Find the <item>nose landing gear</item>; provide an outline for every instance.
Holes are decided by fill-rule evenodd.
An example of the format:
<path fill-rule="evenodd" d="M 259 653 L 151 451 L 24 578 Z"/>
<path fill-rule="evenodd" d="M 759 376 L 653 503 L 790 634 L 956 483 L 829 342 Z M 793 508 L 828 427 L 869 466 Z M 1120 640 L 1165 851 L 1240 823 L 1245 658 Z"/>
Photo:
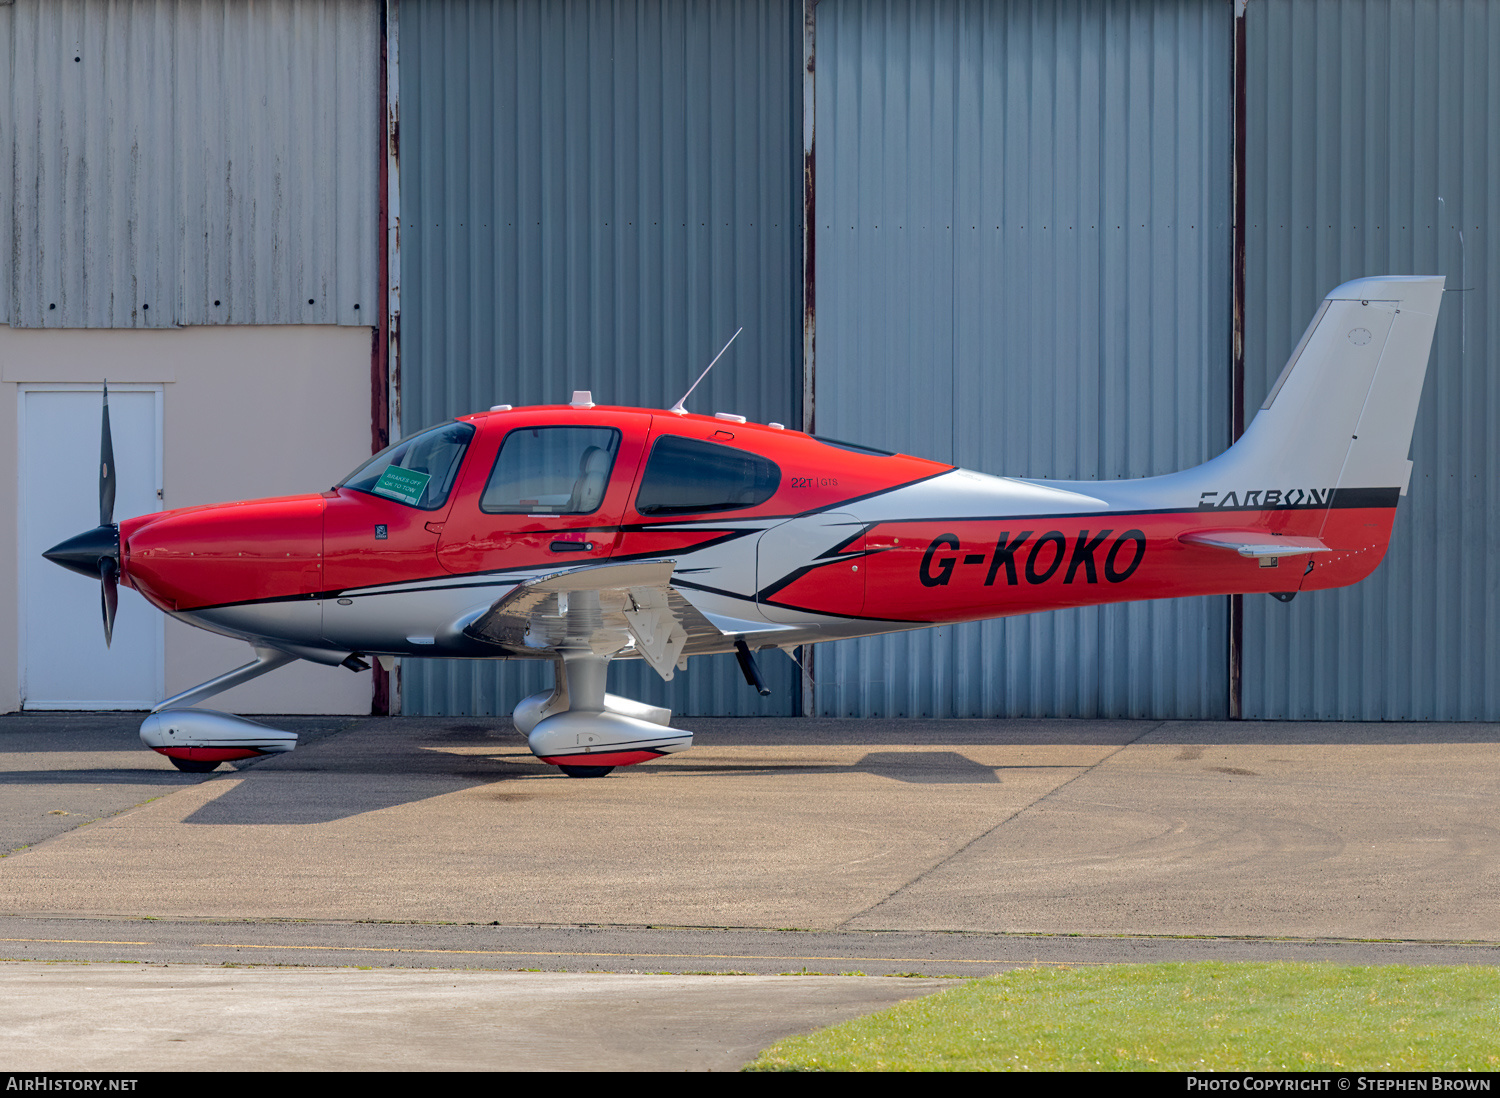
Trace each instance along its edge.
<path fill-rule="evenodd" d="M 187 707 L 293 661 L 298 657 L 274 649 L 256 647 L 256 660 L 158 703 L 142 723 L 139 733 L 144 744 L 168 758 L 178 770 L 191 773 L 209 773 L 225 762 L 294 750 L 298 735 L 223 712 Z"/>

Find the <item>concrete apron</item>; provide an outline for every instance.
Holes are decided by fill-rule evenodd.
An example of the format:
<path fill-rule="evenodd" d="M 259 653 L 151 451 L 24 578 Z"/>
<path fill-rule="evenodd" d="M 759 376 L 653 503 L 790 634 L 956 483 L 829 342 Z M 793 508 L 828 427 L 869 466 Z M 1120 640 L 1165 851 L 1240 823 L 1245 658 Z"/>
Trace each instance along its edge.
<path fill-rule="evenodd" d="M 0 719 L 1 825 L 15 852 L 0 860 L 0 913 L 26 915 L 738 927 L 1497 941 L 1500 836 L 1490 822 L 1500 776 L 1493 726 L 1068 722 L 691 721 L 699 741 L 693 751 L 599 780 L 567 780 L 531 758 L 509 728 L 467 719 L 367 720 L 327 724 L 295 753 L 199 781 L 132 745 L 133 722 L 115 715 L 75 719 L 73 736 L 39 733 L 22 717 Z M 668 977 L 470 972 L 10 964 L 0 968 L 18 1012 L 4 1022 L 16 1069 L 59 1070 L 237 1067 L 734 1067 L 774 1038 L 880 1007 L 938 983 L 837 977 Z"/>
<path fill-rule="evenodd" d="M 1491 817 L 1500 776 L 1492 726 L 1230 724 L 1134 722 L 703 722 L 694 750 L 596 780 L 567 779 L 531 758 L 514 738 L 468 720 L 368 720 L 241 771 L 178 785 L 169 795 L 60 834 L 0 861 L 0 912 L 34 914 L 721 926 L 1497 940 L 1500 837 Z M 164 768 L 166 761 L 139 751 L 134 766 Z"/>

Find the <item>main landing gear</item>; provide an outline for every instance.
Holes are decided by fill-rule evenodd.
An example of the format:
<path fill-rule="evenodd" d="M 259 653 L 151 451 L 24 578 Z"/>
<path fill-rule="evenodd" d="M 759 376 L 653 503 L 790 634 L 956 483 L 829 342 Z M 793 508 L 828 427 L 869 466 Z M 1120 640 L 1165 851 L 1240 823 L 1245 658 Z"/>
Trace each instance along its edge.
<path fill-rule="evenodd" d="M 557 683 L 552 691 L 532 695 L 517 705 L 512 716 L 517 728 L 527 736 L 531 751 L 543 761 L 556 766 L 570 777 L 603 777 L 615 768 L 643 762 L 691 747 L 693 733 L 668 727 L 671 710 L 605 693 L 606 672 L 610 657 L 583 650 L 563 650 L 554 662 Z"/>
<path fill-rule="evenodd" d="M 639 764 L 692 746 L 693 733 L 669 727 L 671 710 L 606 693 L 605 688 L 609 657 L 587 648 L 563 648 L 554 660 L 556 678 L 553 690 L 532 695 L 517 705 L 512 716 L 517 728 L 526 735 L 533 754 L 573 778 L 603 777 L 618 767 Z M 289 663 L 299 657 L 276 649 L 256 647 L 256 660 L 158 704 L 141 725 L 142 742 L 171 760 L 178 769 L 192 773 L 209 773 L 225 762 L 294 750 L 297 734 L 275 729 L 235 715 L 190 707 L 214 695 Z M 758 673 L 746 672 L 747 679 L 761 686 Z"/>

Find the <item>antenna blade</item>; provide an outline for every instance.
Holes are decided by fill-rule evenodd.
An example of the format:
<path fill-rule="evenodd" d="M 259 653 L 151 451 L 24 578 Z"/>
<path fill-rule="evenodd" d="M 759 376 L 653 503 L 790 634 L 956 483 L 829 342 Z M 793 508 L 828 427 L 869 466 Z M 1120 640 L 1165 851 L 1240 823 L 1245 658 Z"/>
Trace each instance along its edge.
<path fill-rule="evenodd" d="M 742 325 L 730 338 L 719 352 L 698 377 L 689 389 L 668 411 L 673 414 L 686 414 L 685 402 L 703 379 L 743 331 Z"/>

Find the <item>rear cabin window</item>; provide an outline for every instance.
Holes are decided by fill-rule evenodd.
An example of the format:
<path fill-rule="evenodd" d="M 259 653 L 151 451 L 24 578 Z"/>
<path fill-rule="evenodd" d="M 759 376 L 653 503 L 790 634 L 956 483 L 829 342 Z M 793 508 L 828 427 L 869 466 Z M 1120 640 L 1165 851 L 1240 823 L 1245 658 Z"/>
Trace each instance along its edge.
<path fill-rule="evenodd" d="M 505 437 L 480 502 L 481 510 L 488 513 L 563 514 L 589 514 L 601 507 L 620 442 L 620 432 L 610 427 L 561 427 L 516 428 Z"/>
<path fill-rule="evenodd" d="M 452 488 L 463 457 L 476 429 L 471 424 L 454 422 L 434 427 L 393 445 L 375 456 L 340 483 L 339 487 L 353 489 L 424 510 L 436 510 L 445 503 Z"/>
<path fill-rule="evenodd" d="M 781 472 L 773 462 L 729 446 L 672 435 L 658 437 L 652 448 L 637 497 L 636 510 L 643 515 L 667 515 L 726 511 L 753 507 L 771 498 L 779 486 Z"/>

